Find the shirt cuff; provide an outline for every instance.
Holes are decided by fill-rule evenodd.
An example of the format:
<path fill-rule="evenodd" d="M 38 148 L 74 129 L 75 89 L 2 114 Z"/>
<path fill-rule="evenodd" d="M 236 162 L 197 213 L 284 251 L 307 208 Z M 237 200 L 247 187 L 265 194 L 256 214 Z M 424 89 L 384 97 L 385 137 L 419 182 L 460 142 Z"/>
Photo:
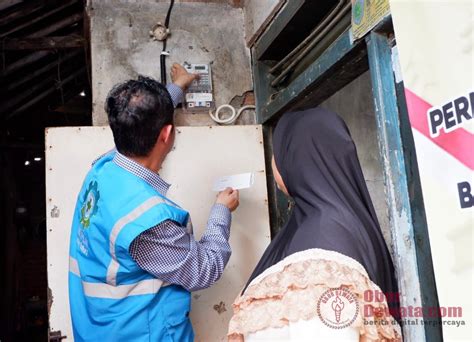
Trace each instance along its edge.
<path fill-rule="evenodd" d="M 173 83 L 171 83 L 166 86 L 166 87 L 171 97 L 173 104 L 174 107 L 176 108 L 177 105 L 182 102 L 183 96 L 184 96 L 184 92 L 181 87 L 180 87 Z"/>
<path fill-rule="evenodd" d="M 212 208 L 209 216 L 209 220 L 211 220 L 215 222 L 217 222 L 221 225 L 227 227 L 227 231 L 228 230 L 230 229 L 231 221 L 232 217 L 230 209 L 225 206 L 225 205 L 219 203 L 215 203 Z"/>

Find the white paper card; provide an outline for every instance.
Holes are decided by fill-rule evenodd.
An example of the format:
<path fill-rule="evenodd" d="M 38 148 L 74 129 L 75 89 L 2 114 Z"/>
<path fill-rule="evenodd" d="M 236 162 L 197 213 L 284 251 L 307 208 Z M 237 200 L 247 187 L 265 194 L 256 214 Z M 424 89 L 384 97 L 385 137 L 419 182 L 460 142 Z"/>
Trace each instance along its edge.
<path fill-rule="evenodd" d="M 243 189 L 248 188 L 252 186 L 254 182 L 254 173 L 242 173 L 244 174 L 239 174 L 221 177 L 214 182 L 213 187 L 213 191 L 221 191 L 228 187 L 235 189 Z"/>

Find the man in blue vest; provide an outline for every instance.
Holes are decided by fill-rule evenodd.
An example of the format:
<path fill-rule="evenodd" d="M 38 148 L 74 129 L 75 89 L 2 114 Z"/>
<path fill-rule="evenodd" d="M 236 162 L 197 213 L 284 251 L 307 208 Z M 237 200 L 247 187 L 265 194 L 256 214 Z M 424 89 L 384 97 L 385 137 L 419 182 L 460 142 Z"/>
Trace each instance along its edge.
<path fill-rule="evenodd" d="M 182 66 L 175 64 L 172 68 L 172 83 L 166 87 L 151 78 L 142 77 L 116 85 L 110 92 L 106 101 L 106 109 L 116 148 L 95 161 L 85 180 L 78 196 L 72 227 L 70 249 L 69 296 L 75 341 L 192 341 L 194 336 L 189 317 L 191 291 L 207 288 L 220 278 L 231 254 L 231 250 L 228 242 L 231 222 L 231 213 L 239 204 L 238 190 L 227 189 L 219 194 L 210 214 L 206 231 L 198 242 L 194 238 L 188 212 L 165 196 L 170 185 L 157 175 L 163 162 L 173 145 L 175 133 L 173 122 L 174 107 L 182 97 L 183 91 L 197 76 L 187 73 Z"/>

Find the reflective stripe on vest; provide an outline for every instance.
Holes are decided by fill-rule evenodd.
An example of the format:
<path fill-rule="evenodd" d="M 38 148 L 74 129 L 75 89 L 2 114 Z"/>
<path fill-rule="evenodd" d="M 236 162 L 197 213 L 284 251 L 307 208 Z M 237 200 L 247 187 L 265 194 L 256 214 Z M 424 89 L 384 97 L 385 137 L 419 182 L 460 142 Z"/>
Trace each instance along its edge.
<path fill-rule="evenodd" d="M 106 283 L 95 283 L 84 281 L 82 283 L 85 295 L 91 297 L 119 299 L 134 295 L 153 294 L 157 294 L 161 286 L 166 286 L 169 284 L 163 284 L 163 281 L 156 279 L 146 279 L 133 284 L 121 285 L 116 285 L 116 278 L 120 265 L 116 259 L 115 246 L 117 238 L 124 227 L 129 223 L 135 220 L 151 208 L 160 203 L 165 203 L 163 197 L 155 196 L 150 198 L 134 209 L 129 213 L 119 219 L 112 228 L 109 238 L 109 251 L 112 258 L 107 270 Z M 77 259 L 70 257 L 69 264 L 70 272 L 80 277 L 81 275 Z"/>
<path fill-rule="evenodd" d="M 110 254 L 112 258 L 107 270 L 106 280 L 107 284 L 116 286 L 116 278 L 118 271 L 120 265 L 116 259 L 115 246 L 116 240 L 122 229 L 129 223 L 133 221 L 143 214 L 148 210 L 156 205 L 160 203 L 165 203 L 164 199 L 158 196 L 155 196 L 150 198 L 146 201 L 137 207 L 129 213 L 118 220 L 111 231 L 109 238 L 109 244 Z"/>
<path fill-rule="evenodd" d="M 158 279 L 146 279 L 133 284 L 121 285 L 116 286 L 103 283 L 95 283 L 82 281 L 83 289 L 86 296 L 92 297 L 114 299 L 120 299 L 135 295 L 139 295 L 154 294 L 158 293 L 160 288 L 170 285 Z M 70 257 L 69 262 L 69 271 L 79 277 L 81 277 L 80 271 L 77 259 Z"/>

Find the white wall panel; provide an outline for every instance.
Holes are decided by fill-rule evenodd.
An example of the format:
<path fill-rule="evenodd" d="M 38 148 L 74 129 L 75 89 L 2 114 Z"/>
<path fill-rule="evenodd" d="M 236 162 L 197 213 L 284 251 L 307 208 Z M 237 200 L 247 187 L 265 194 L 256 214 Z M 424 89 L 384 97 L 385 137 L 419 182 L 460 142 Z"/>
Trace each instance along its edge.
<path fill-rule="evenodd" d="M 217 195 L 211 191 L 213 180 L 220 176 L 255 171 L 255 183 L 252 188 L 240 191 L 240 207 L 234 213 L 230 239 L 233 253 L 222 278 L 212 288 L 193 293 L 191 318 L 196 334 L 196 341 L 224 341 L 232 310 L 231 304 L 240 291 L 270 240 L 270 235 L 262 133 L 261 126 L 205 127 L 178 127 L 175 147 L 166 160 L 160 173 L 164 179 L 173 184 L 167 195 L 191 213 L 196 237 L 200 238 L 205 228 L 209 211 Z M 72 335 L 67 290 L 69 238 L 73 212 L 78 191 L 91 163 L 95 158 L 113 147 L 112 135 L 108 127 L 75 127 L 71 128 L 51 128 L 46 131 L 46 166 L 48 269 L 48 282 L 53 296 L 50 317 L 51 330 L 59 330 L 72 341 Z"/>

